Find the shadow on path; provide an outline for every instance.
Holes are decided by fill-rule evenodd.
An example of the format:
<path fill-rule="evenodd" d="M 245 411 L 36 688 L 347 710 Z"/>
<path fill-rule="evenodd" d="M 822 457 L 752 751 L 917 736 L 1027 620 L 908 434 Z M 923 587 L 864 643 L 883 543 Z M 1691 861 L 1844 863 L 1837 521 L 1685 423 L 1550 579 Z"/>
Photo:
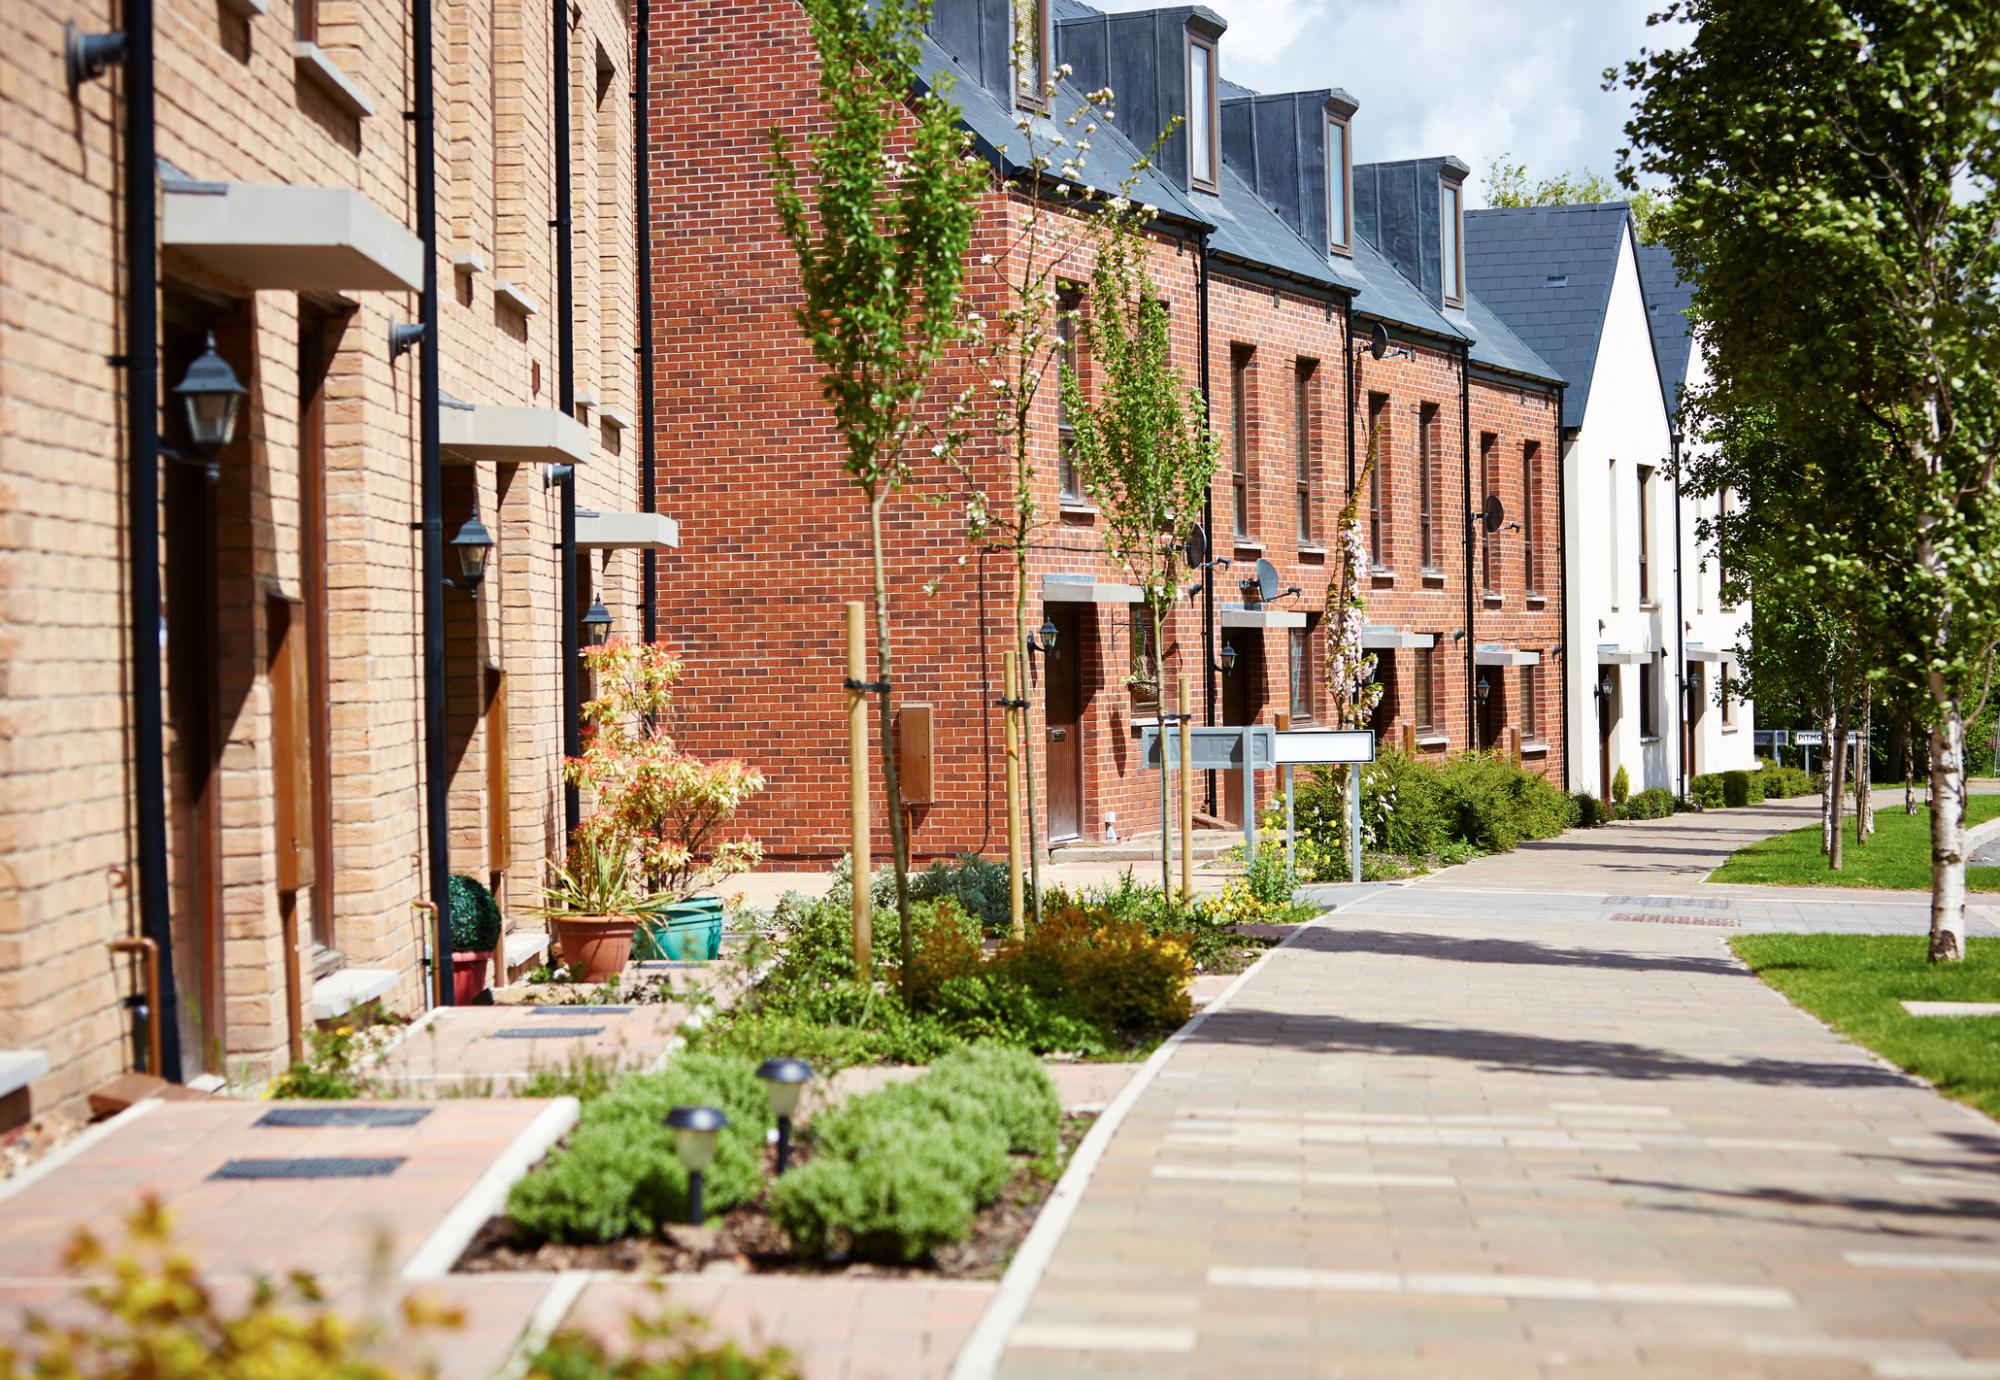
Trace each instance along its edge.
<path fill-rule="evenodd" d="M 1307 931 L 1293 942 L 1292 949 L 1335 953 L 1365 953 L 1452 962 L 1552 967 L 1587 967 L 1626 972 L 1664 972 L 1727 977 L 1748 977 L 1747 971 L 1728 957 L 1635 952 L 1616 949 L 1556 946 L 1525 939 L 1489 937 L 1471 938 L 1412 930 L 1353 929 L 1322 926 Z M 1551 914 L 1551 919 L 1577 919 L 1575 915 Z"/>

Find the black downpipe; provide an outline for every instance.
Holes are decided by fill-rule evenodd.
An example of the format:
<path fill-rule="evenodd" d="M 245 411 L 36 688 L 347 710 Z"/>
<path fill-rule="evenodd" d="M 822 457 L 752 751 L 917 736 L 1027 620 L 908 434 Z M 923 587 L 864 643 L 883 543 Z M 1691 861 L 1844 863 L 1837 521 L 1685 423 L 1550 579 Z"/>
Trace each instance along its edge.
<path fill-rule="evenodd" d="M 1216 558 L 1216 534 L 1213 520 L 1212 479 L 1204 495 L 1203 526 L 1209 536 L 1211 565 L 1203 581 L 1203 675 L 1205 723 L 1213 727 L 1217 722 L 1214 574 L 1213 562 Z M 1210 261 L 1208 237 L 1205 231 L 1199 239 L 1200 260 L 1197 289 L 1199 354 L 1198 367 L 1198 384 L 1204 408 L 1204 427 L 1213 436 L 1210 355 Z M 1205 793 L 1206 811 L 1211 817 L 1217 813 L 1217 782 L 1215 772 L 1206 773 Z"/>
<path fill-rule="evenodd" d="M 1357 377 L 1356 350 L 1354 346 L 1353 300 L 1350 296 L 1345 307 L 1345 329 L 1342 336 L 1342 348 L 1345 380 L 1346 408 L 1347 493 L 1351 499 L 1357 482 L 1355 437 L 1356 415 L 1355 411 Z"/>
<path fill-rule="evenodd" d="M 1474 575 L 1474 535 L 1483 531 L 1482 513 L 1473 503 L 1469 416 L 1469 345 L 1461 344 L 1459 348 L 1461 381 L 1461 441 L 1464 493 L 1466 498 L 1466 518 L 1464 524 L 1465 625 L 1467 678 L 1466 688 L 1469 732 L 1467 742 L 1467 751 L 1479 751 L 1478 715 Z"/>
<path fill-rule="evenodd" d="M 153 1071 L 173 1083 L 182 1081 L 169 885 L 160 629 L 162 620 L 159 513 L 159 431 L 155 104 L 152 0 L 125 0 L 123 8 L 126 43 L 124 66 L 125 130 L 125 243 L 128 277 L 126 360 L 130 473 L 128 477 L 128 523 L 131 533 L 131 614 L 134 774 L 141 929 L 159 949 L 159 1010 L 154 1014 L 161 1034 L 161 1069 Z"/>
<path fill-rule="evenodd" d="M 572 226 L 570 77 L 568 0 L 552 0 L 555 217 L 550 223 L 556 234 L 558 403 L 564 417 L 575 416 L 574 293 Z M 566 759 L 580 756 L 580 695 L 575 528 L 576 516 L 576 477 L 573 465 L 555 467 L 561 484 L 560 580 L 562 681 L 564 708 L 563 749 Z M 580 793 L 574 782 L 564 782 L 565 839 L 572 835 L 580 822 Z"/>
<path fill-rule="evenodd" d="M 1685 591 L 1684 587 L 1680 467 L 1680 433 L 1676 430 L 1670 434 L 1670 452 L 1673 474 L 1675 541 L 1675 609 L 1679 738 L 1677 781 L 1677 796 L 1684 799 L 1688 791 L 1688 777 L 1693 751 L 1693 723 L 1689 701 L 1686 647 Z"/>
<path fill-rule="evenodd" d="M 437 231 L 432 0 L 413 0 L 414 115 L 417 212 L 423 256 L 420 319 L 424 334 L 420 358 L 420 423 L 422 623 L 424 658 L 425 808 L 429 895 L 434 908 L 434 970 L 429 976 L 438 1005 L 453 1005 L 449 916 L 450 851 L 448 834 L 443 551 L 440 433 L 440 321 L 437 274 Z"/>
<path fill-rule="evenodd" d="M 639 325 L 641 468 L 641 509 L 649 514 L 656 510 L 656 453 L 653 357 L 654 328 L 650 263 L 649 76 L 650 0 L 638 0 L 636 14 L 635 71 L 635 222 Z M 649 550 L 642 553 L 642 619 L 644 640 L 650 644 L 658 639 L 656 554 Z"/>
<path fill-rule="evenodd" d="M 1557 384 L 1556 391 L 1554 438 L 1559 520 L 1558 549 L 1559 600 L 1560 604 L 1558 632 L 1562 655 L 1561 727 L 1563 748 L 1563 783 L 1565 792 L 1573 791 L 1571 726 L 1570 719 L 1571 686 L 1579 649 L 1572 645 L 1568 588 L 1567 490 L 1564 415 L 1565 385 Z"/>

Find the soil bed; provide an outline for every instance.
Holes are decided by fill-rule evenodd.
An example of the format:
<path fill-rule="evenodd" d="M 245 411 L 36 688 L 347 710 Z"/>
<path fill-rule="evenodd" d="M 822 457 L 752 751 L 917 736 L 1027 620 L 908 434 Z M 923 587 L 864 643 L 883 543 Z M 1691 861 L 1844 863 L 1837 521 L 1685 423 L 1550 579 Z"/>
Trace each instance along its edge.
<path fill-rule="evenodd" d="M 656 1236 L 601 1243 L 521 1245 L 513 1240 L 511 1223 L 503 1216 L 491 1218 L 480 1230 L 454 1268 L 461 1273 L 550 1272 L 577 1269 L 644 1274 L 724 1274 L 779 1273 L 889 1278 L 998 1279 L 1019 1247 L 1096 1115 L 1065 1115 L 1060 1130 L 1059 1161 L 1053 1174 L 1045 1178 L 1028 1158 L 1020 1157 L 1015 1173 L 996 1199 L 976 1213 L 969 1240 L 941 1248 L 932 1258 L 907 1265 L 802 1257 L 767 1211 L 765 1196 L 712 1219 L 703 1228 L 673 1227 Z"/>

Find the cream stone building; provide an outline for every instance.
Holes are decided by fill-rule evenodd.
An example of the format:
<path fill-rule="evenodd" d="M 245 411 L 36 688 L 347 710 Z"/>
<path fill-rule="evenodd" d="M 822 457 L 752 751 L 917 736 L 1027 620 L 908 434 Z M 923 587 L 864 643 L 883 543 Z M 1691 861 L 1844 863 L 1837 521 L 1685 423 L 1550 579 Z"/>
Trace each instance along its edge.
<path fill-rule="evenodd" d="M 620 634 L 643 632 L 641 554 L 678 540 L 671 518 L 643 511 L 630 13 L 619 0 L 432 6 L 440 535 L 455 587 L 443 589 L 442 659 L 425 657 L 423 359 L 431 343 L 395 339 L 423 316 L 416 12 L 395 0 L 127 0 L 125 8 L 70 0 L 12 0 L 0 10 L 0 1130 L 43 1110 L 81 1111 L 87 1094 L 152 1057 L 129 1002 L 145 994 L 144 955 L 114 943 L 171 933 L 165 1071 L 251 1082 L 285 1064 L 303 1031 L 368 999 L 421 1011 L 437 867 L 426 823 L 426 671 L 443 678 L 448 867 L 494 883 L 514 931 L 505 959 L 517 968 L 538 951 L 527 909 L 564 834 L 562 489 L 547 467 L 574 466 L 576 612 L 600 597 Z M 245 390 L 232 442 L 204 465 L 175 390 L 210 340 Z M 150 345 L 132 329 L 148 262 L 158 268 L 158 552 L 148 549 L 143 448 L 126 403 Z M 81 42 L 149 15 L 155 160 L 135 156 L 145 45 Z M 474 599 L 450 544 L 475 514 L 495 543 Z M 558 139 L 567 141 L 572 273 L 559 282 Z M 572 297 L 573 377 L 564 379 L 559 317 Z M 558 117 L 558 25 L 567 51 L 567 130 Z M 149 785 L 145 745 L 158 740 L 162 782 Z M 164 818 L 164 847 L 147 850 L 147 821 Z M 158 576 L 157 634 L 144 573 Z"/>

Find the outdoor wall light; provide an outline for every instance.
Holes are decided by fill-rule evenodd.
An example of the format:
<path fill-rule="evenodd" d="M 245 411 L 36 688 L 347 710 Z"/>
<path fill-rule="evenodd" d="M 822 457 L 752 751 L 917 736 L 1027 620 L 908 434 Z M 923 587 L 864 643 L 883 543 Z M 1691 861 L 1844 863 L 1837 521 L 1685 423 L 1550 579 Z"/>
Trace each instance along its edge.
<path fill-rule="evenodd" d="M 1230 674 L 1234 669 L 1238 661 L 1238 654 L 1231 643 L 1225 641 L 1219 655 L 1219 665 L 1217 669 L 1224 675 Z"/>
<path fill-rule="evenodd" d="M 689 1223 L 698 1226 L 704 1221 L 702 1202 L 703 1173 L 714 1158 L 719 1132 L 728 1125 L 725 1115 L 717 1108 L 697 1106 L 678 1106 L 671 1109 L 664 1120 L 664 1125 L 675 1132 L 675 1150 L 678 1161 L 688 1174 Z"/>
<path fill-rule="evenodd" d="M 1058 629 L 1051 619 L 1046 619 L 1036 634 L 1030 634 L 1028 641 L 1028 649 L 1030 653 L 1039 652 L 1046 657 L 1053 656 L 1058 636 Z"/>
<path fill-rule="evenodd" d="M 796 1058 L 776 1057 L 764 1061 L 757 1070 L 757 1076 L 765 1082 L 770 1106 L 777 1123 L 777 1143 L 776 1174 L 782 1176 L 788 1165 L 792 1123 L 804 1086 L 814 1075 L 809 1063 Z"/>
<path fill-rule="evenodd" d="M 1609 699 L 1615 696 L 1616 686 L 1614 679 L 1609 675 L 1605 675 L 1598 683 L 1595 689 L 1600 698 Z"/>
<path fill-rule="evenodd" d="M 218 455 L 233 440 L 241 401 L 248 391 L 218 352 L 212 332 L 207 336 L 205 352 L 190 365 L 186 374 L 173 391 L 183 404 L 191 440 L 206 459 L 208 477 L 212 483 L 219 475 Z"/>
<path fill-rule="evenodd" d="M 1476 696 L 1478 704 L 1483 708 L 1488 702 L 1492 688 L 1487 678 L 1482 674 L 1476 684 Z"/>
<path fill-rule="evenodd" d="M 594 602 L 581 620 L 585 643 L 593 647 L 601 647 L 608 641 L 613 619 L 599 597 Z"/>
<path fill-rule="evenodd" d="M 492 537 L 479 518 L 475 507 L 471 514 L 453 538 L 450 544 L 461 577 L 456 581 L 447 578 L 446 583 L 466 590 L 475 601 L 477 588 L 483 580 L 488 559 L 494 546 Z"/>

